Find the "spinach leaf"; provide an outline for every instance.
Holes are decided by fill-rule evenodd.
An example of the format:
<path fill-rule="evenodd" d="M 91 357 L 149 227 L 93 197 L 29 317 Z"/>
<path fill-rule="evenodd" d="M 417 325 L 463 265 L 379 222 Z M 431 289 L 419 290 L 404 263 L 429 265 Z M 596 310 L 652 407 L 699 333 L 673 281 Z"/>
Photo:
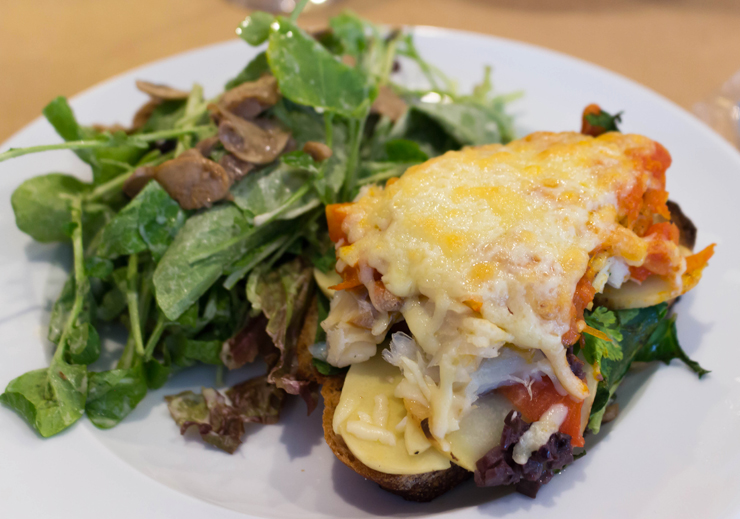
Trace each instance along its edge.
<path fill-rule="evenodd" d="M 29 372 L 11 381 L 0 398 L 1 402 L 15 410 L 44 437 L 50 437 L 62 431 L 78 420 L 84 412 L 87 389 L 87 370 L 85 366 L 68 364 L 55 358 L 48 369 L 40 369 Z"/>
<path fill-rule="evenodd" d="M 80 181 L 74 177 L 58 173 L 50 173 L 26 180 L 14 191 L 11 197 L 11 202 L 18 228 L 36 240 L 42 242 L 64 242 L 69 241 L 69 237 L 65 230 L 71 222 L 69 206 L 69 197 L 86 193 L 91 190 L 91 186 Z"/>
<path fill-rule="evenodd" d="M 103 231 L 97 252 L 100 257 L 112 258 L 139 253 L 149 249 L 155 261 L 159 260 L 171 243 L 177 233 L 185 223 L 186 215 L 177 202 L 173 200 L 157 182 L 149 182 L 143 190 L 107 224 Z"/>
<path fill-rule="evenodd" d="M 294 24 L 282 17 L 278 17 L 269 37 L 267 56 L 270 67 L 278 82 L 282 94 L 291 101 L 348 117 L 358 117 L 363 115 L 377 95 L 377 87 L 360 71 L 341 62 L 317 41 Z"/>
<path fill-rule="evenodd" d="M 114 427 L 134 409 L 147 393 L 147 382 L 141 362 L 133 367 L 93 373 L 89 377 L 89 388 L 85 410 L 92 423 L 98 428 L 107 429 Z"/>
<path fill-rule="evenodd" d="M 256 81 L 258 79 L 264 74 L 270 71 L 269 65 L 268 65 L 266 52 L 263 51 L 250 61 L 240 73 L 225 84 L 225 90 L 229 90 L 246 82 Z"/>
<path fill-rule="evenodd" d="M 156 267 L 153 279 L 157 303 L 169 320 L 174 321 L 207 291 L 223 273 L 225 268 L 232 263 L 242 254 L 243 250 L 253 245 L 247 241 L 240 245 L 236 245 L 196 262 L 190 263 L 204 251 L 211 249 L 243 233 L 248 227 L 247 221 L 240 210 L 232 204 L 221 204 L 188 219 L 180 230 Z"/>
<path fill-rule="evenodd" d="M 253 46 L 257 46 L 265 42 L 269 38 L 271 24 L 275 21 L 275 17 L 268 13 L 260 11 L 255 11 L 242 22 L 237 29 L 237 33 L 244 41 Z"/>

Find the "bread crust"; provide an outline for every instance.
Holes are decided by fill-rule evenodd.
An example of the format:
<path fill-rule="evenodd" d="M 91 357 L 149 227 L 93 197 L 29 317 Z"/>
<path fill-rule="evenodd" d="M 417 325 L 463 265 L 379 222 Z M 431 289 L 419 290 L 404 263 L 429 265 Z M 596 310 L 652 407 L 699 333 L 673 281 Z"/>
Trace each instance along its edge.
<path fill-rule="evenodd" d="M 419 502 L 429 502 L 471 477 L 472 473 L 452 463 L 450 469 L 411 475 L 399 475 L 383 473 L 366 466 L 354 456 L 340 436 L 334 433 L 333 426 L 333 419 L 335 410 L 339 402 L 344 381 L 344 375 L 334 377 L 326 377 L 321 392 L 324 399 L 323 424 L 324 434 L 326 442 L 340 461 L 365 478 L 374 481 L 383 489 L 400 496 L 407 500 Z"/>

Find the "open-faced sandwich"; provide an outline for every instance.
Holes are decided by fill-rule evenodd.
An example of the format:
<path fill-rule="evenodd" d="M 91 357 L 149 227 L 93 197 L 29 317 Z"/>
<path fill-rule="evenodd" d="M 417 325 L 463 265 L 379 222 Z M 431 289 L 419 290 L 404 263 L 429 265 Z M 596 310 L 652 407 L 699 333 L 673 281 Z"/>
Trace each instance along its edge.
<path fill-rule="evenodd" d="M 585 111 L 583 133 L 536 133 L 510 143 L 478 146 L 450 152 L 407 170 L 400 178 L 365 188 L 352 203 L 327 206 L 327 217 L 342 281 L 330 288 L 331 308 L 322 325 L 326 333 L 325 361 L 336 367 L 351 366 L 345 377 L 334 377 L 324 384 L 324 428 L 327 441 L 342 462 L 388 490 L 413 500 L 431 500 L 473 474 L 479 486 L 515 485 L 517 490 L 532 497 L 555 473 L 574 460 L 574 449 L 584 447 L 584 435 L 615 415 L 614 391 L 633 360 L 666 360 L 679 356 L 700 374 L 704 372 L 679 349 L 668 304 L 696 285 L 714 247 L 692 254 L 695 228 L 668 199 L 665 176 L 672 159 L 664 147 L 644 136 L 608 132 L 599 126 L 600 109 L 592 105 Z"/>

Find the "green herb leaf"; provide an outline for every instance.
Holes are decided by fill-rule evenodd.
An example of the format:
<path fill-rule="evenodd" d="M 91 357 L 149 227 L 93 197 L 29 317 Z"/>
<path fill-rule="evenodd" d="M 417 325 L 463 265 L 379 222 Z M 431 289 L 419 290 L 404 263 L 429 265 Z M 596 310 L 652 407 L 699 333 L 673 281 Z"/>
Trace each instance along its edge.
<path fill-rule="evenodd" d="M 266 52 L 263 51 L 250 61 L 240 73 L 225 84 L 225 89 L 229 90 L 246 82 L 251 82 L 255 81 L 270 70 L 267 60 Z"/>
<path fill-rule="evenodd" d="M 67 231 L 67 227 L 72 224 L 69 207 L 69 197 L 83 194 L 91 191 L 91 186 L 80 181 L 74 177 L 58 173 L 51 173 L 26 180 L 12 194 L 11 201 L 18 228 L 36 240 L 42 242 L 67 242 L 70 236 Z"/>
<path fill-rule="evenodd" d="M 244 41 L 253 46 L 257 46 L 265 42 L 269 38 L 271 24 L 275 21 L 275 17 L 268 13 L 260 11 L 255 11 L 242 22 L 237 29 L 237 33 Z"/>
<path fill-rule="evenodd" d="M 360 57 L 366 50 L 368 46 L 367 37 L 365 33 L 365 27 L 361 19 L 354 15 L 345 11 L 336 16 L 330 18 L 329 23 L 334 35 L 342 45 L 344 53 L 356 57 Z"/>
<path fill-rule="evenodd" d="M 602 128 L 604 132 L 608 132 L 612 131 L 619 132 L 618 124 L 621 123 L 621 117 L 624 112 L 619 112 L 614 115 L 612 115 L 602 109 L 599 114 L 587 114 L 585 117 L 586 121 L 593 126 Z"/>
<path fill-rule="evenodd" d="M 603 358 L 607 358 L 616 361 L 622 360 L 623 356 L 620 344 L 623 338 L 619 326 L 616 315 L 611 311 L 603 307 L 597 307 L 594 311 L 585 315 L 585 320 L 588 325 L 601 331 L 611 338 L 611 342 L 584 332 L 583 336 L 585 345 L 583 350 L 585 359 L 589 364 L 593 365 L 596 373 L 601 373 L 601 362 Z"/>
<path fill-rule="evenodd" d="M 438 123 L 460 146 L 467 145 L 478 145 L 494 143 L 508 143 L 513 137 L 510 118 L 500 109 L 471 102 L 435 103 L 420 102 L 415 101 L 410 109 L 423 113 Z"/>
<path fill-rule="evenodd" d="M 643 362 L 660 361 L 669 364 L 672 359 L 678 359 L 682 361 L 699 376 L 699 378 L 711 372 L 704 369 L 695 361 L 691 360 L 681 347 L 678 341 L 676 326 L 676 315 L 663 319 L 638 354 L 635 360 Z"/>
<path fill-rule="evenodd" d="M 277 79 L 282 94 L 294 102 L 349 117 L 357 117 L 363 115 L 377 95 L 377 87 L 360 71 L 342 63 L 317 41 L 294 24 L 282 17 L 277 18 L 278 27 L 273 29 L 270 34 L 267 55 L 271 70 Z"/>
<path fill-rule="evenodd" d="M 314 366 L 320 374 L 327 376 L 333 376 L 345 373 L 348 369 L 347 367 L 343 368 L 338 368 L 329 364 L 326 362 L 316 358 L 313 358 L 312 362 Z"/>
<path fill-rule="evenodd" d="M 163 101 L 156 106 L 142 128 L 136 134 L 142 134 L 174 129 L 176 124 L 183 116 L 185 112 L 185 100 L 170 100 Z"/>
<path fill-rule="evenodd" d="M 157 182 L 149 182 L 141 192 L 108 223 L 103 230 L 97 253 L 102 257 L 111 258 L 140 253 L 148 249 L 152 252 L 155 261 L 159 260 L 171 243 L 177 233 L 185 223 L 186 215 L 177 202 L 173 200 Z"/>
<path fill-rule="evenodd" d="M 101 184 L 114 178 L 124 172 L 122 168 L 106 161 L 118 162 L 133 165 L 143 155 L 144 151 L 141 147 L 127 143 L 127 138 L 125 134 L 119 136 L 120 144 L 112 147 L 76 150 L 75 153 L 85 162 L 91 166 L 95 185 Z M 111 136 L 105 136 L 90 128 L 86 128 L 79 125 L 66 99 L 60 95 L 52 101 L 43 109 L 43 114 L 52 125 L 60 136 L 66 141 L 75 141 L 100 137 L 110 140 Z"/>
<path fill-rule="evenodd" d="M 191 366 L 198 362 L 208 364 L 221 365 L 222 363 L 220 356 L 223 345 L 223 341 L 219 340 L 200 340 L 188 339 L 184 334 L 178 333 L 167 336 L 166 345 L 172 355 L 172 360 L 175 365 L 183 367 Z"/>
<path fill-rule="evenodd" d="M 86 312 L 78 316 L 78 323 L 72 327 L 68 333 L 67 340 L 70 361 L 74 364 L 80 364 L 87 365 L 93 363 L 99 358 L 101 345 L 99 334 L 94 326 L 90 322 L 86 322 L 90 315 Z"/>
<path fill-rule="evenodd" d="M 395 140 L 390 140 L 385 143 L 385 150 L 389 161 L 406 163 L 419 162 L 423 162 L 429 159 L 429 156 L 423 151 L 421 149 L 418 143 L 410 140 L 402 139 L 393 139 Z"/>
<path fill-rule="evenodd" d="M 15 410 L 44 437 L 50 437 L 62 431 L 78 420 L 83 415 L 87 390 L 87 371 L 85 366 L 67 364 L 54 358 L 49 369 L 41 369 L 29 372 L 11 381 L 0 398 L 1 402 Z"/>
<path fill-rule="evenodd" d="M 134 409 L 147 393 L 147 383 L 141 363 L 129 369 L 115 369 L 103 372 L 91 373 L 89 379 L 89 390 L 85 410 L 92 423 L 98 428 L 107 429 L 114 427 Z"/>
<path fill-rule="evenodd" d="M 103 280 L 107 279 L 112 273 L 114 269 L 114 265 L 110 260 L 98 257 L 99 256 L 93 256 L 85 259 L 85 269 L 88 277 L 91 277 Z"/>

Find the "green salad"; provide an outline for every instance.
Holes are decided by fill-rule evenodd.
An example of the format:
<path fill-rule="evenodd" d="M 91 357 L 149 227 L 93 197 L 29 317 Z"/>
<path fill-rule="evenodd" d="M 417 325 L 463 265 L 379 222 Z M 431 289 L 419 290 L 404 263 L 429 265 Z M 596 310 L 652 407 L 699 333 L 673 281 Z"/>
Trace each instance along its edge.
<path fill-rule="evenodd" d="M 255 11 L 237 30 L 243 41 L 262 50 L 212 99 L 205 99 L 199 84 L 186 91 L 142 81 L 136 85 L 151 98 L 136 114 L 131 127 L 86 126 L 78 122 L 65 97 L 55 98 L 42 112 L 65 142 L 1 152 L 0 160 L 45 150 L 70 149 L 92 169 L 91 183 L 60 172 L 29 178 L 16 189 L 11 200 L 18 228 L 39 241 L 70 244 L 75 265 L 52 309 L 47 338 L 57 346 L 49 366 L 19 376 L 8 384 L 0 400 L 25 418 L 44 438 L 60 433 L 85 415 L 100 429 L 115 427 L 146 397 L 148 391 L 162 387 L 174 373 L 200 363 L 218 366 L 218 374 L 263 358 L 267 372 L 223 391 L 186 392 L 166 398 L 172 415 L 183 430 L 195 424 L 205 440 L 232 453 L 240 443 L 245 423 L 275 423 L 286 394 L 302 396 L 311 411 L 318 399 L 316 380 L 300 369 L 296 347 L 310 304 L 318 305 L 319 316 L 325 315 L 327 301 L 316 287 L 314 275 L 334 270 L 334 247 L 329 238 L 324 206 L 352 200 L 365 184 L 380 183 L 429 158 L 463 146 L 512 140 L 512 123 L 505 106 L 514 96 L 494 96 L 488 67 L 470 95 L 459 94 L 454 82 L 419 55 L 411 33 L 384 30 L 348 12 L 330 19 L 330 29 L 311 35 L 295 23 L 305 1 L 288 18 Z M 120 323 L 129 333 L 116 364 L 100 371 L 90 368 L 100 357 L 102 323 Z M 419 69 L 429 84 L 424 90 L 410 90 L 392 80 L 399 65 Z M 326 375 L 336 369 L 316 359 L 313 368 Z M 320 326 L 314 342 L 323 341 Z"/>

